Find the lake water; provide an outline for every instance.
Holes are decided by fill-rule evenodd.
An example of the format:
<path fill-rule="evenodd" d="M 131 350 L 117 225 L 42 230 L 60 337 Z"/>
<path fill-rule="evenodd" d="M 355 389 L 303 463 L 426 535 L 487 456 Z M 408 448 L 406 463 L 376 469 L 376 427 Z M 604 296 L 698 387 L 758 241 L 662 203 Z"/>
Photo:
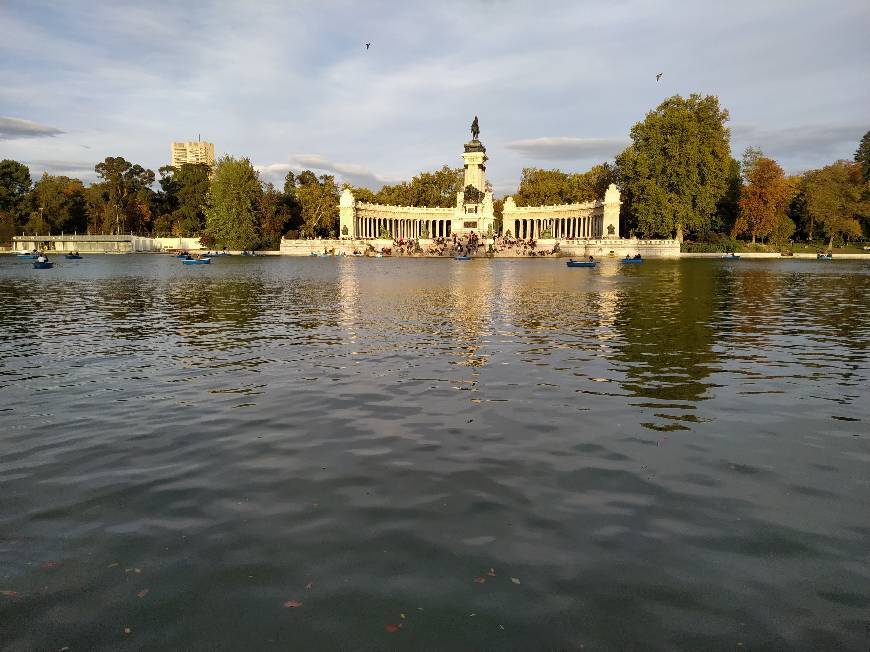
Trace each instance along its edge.
<path fill-rule="evenodd" d="M 654 650 L 867 649 L 870 638 L 870 263 L 860 262 L 683 260 L 571 270 L 558 260 L 490 260 L 223 258 L 208 266 L 183 266 L 174 257 L 92 256 L 41 272 L 8 255 L 0 259 L 0 648 L 9 650 L 240 649 L 448 650 L 633 649 Z"/>

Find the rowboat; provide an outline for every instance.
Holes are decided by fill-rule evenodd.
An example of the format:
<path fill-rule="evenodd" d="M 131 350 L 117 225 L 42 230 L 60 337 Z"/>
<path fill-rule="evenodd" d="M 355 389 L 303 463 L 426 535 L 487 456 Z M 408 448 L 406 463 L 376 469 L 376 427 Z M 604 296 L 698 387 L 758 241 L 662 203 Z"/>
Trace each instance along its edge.
<path fill-rule="evenodd" d="M 183 259 L 182 263 L 186 265 L 203 264 L 210 264 L 212 258 L 206 257 L 201 258 L 191 258 Z"/>
<path fill-rule="evenodd" d="M 78 260 L 82 259 L 82 256 L 76 253 L 67 253 L 69 254 L 65 254 L 65 258 L 69 260 Z"/>
<path fill-rule="evenodd" d="M 28 260 L 35 260 L 38 258 L 38 254 L 20 254 L 17 256 L 19 259 Z"/>
<path fill-rule="evenodd" d="M 462 255 L 464 256 L 457 256 L 456 255 L 455 260 L 460 261 L 464 261 L 471 260 L 471 258 L 470 256 L 466 256 Z"/>
<path fill-rule="evenodd" d="M 626 263 L 635 263 L 635 264 L 644 262 L 643 261 L 643 259 L 638 257 L 633 258 L 628 258 L 628 257 L 621 259 L 621 261 L 619 262 Z"/>
<path fill-rule="evenodd" d="M 832 253 L 824 254 L 819 253 L 818 255 L 817 253 L 817 260 L 832 260 Z"/>
<path fill-rule="evenodd" d="M 597 266 L 597 262 L 593 261 L 576 261 L 572 259 L 566 262 L 567 267 L 572 267 L 593 268 Z"/>
<path fill-rule="evenodd" d="M 50 269 L 54 267 L 54 263 L 50 261 L 46 261 L 42 262 L 42 261 L 35 260 L 32 264 L 34 269 Z"/>
<path fill-rule="evenodd" d="M 739 260 L 741 256 L 734 254 L 727 254 L 723 256 L 722 255 L 722 259 L 729 260 Z"/>

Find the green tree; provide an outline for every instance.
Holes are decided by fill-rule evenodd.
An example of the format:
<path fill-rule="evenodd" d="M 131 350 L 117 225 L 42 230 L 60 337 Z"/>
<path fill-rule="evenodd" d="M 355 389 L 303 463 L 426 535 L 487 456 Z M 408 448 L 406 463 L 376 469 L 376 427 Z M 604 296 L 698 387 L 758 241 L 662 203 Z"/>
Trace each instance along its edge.
<path fill-rule="evenodd" d="M 205 215 L 207 235 L 212 238 L 216 245 L 245 250 L 255 248 L 260 239 L 259 224 L 259 208 L 262 191 L 258 175 L 248 158 L 237 159 L 230 156 L 224 156 L 217 162 L 207 195 Z"/>
<path fill-rule="evenodd" d="M 398 205 L 424 207 L 451 207 L 455 205 L 457 192 L 461 191 L 464 176 L 462 168 L 451 168 L 446 165 L 439 170 L 432 172 L 422 172 L 415 176 L 410 181 L 392 185 L 386 185 L 373 196 L 376 203 Z"/>
<path fill-rule="evenodd" d="M 870 181 L 870 130 L 864 134 L 854 155 L 854 161 L 860 164 L 864 181 L 866 182 Z"/>
<path fill-rule="evenodd" d="M 347 183 L 343 183 L 341 187 L 342 192 L 346 188 L 350 189 L 354 197 L 354 200 L 363 202 L 372 203 L 376 203 L 376 195 L 372 190 L 366 187 L 357 187 Z"/>
<path fill-rule="evenodd" d="M 814 223 L 818 225 L 829 240 L 828 247 L 832 248 L 835 237 L 842 237 L 847 240 L 862 236 L 858 218 L 870 211 L 865 192 L 865 184 L 860 163 L 841 161 L 818 170 L 813 170 L 805 174 L 803 191 L 806 198 L 807 210 L 812 215 Z"/>
<path fill-rule="evenodd" d="M 80 180 L 64 176 L 54 176 L 44 173 L 41 179 L 35 183 L 31 193 L 33 209 L 26 228 L 32 232 L 57 232 L 62 231 L 71 232 L 80 231 L 84 232 L 87 228 L 87 208 L 84 186 Z"/>
<path fill-rule="evenodd" d="M 616 168 L 606 162 L 594 166 L 588 171 L 571 175 L 572 192 L 569 200 L 573 203 L 603 199 L 605 193 L 609 185 L 618 181 Z"/>
<path fill-rule="evenodd" d="M 0 242 L 8 242 L 19 227 L 23 225 L 27 218 L 29 212 L 28 203 L 32 182 L 30 172 L 26 165 L 10 159 L 0 160 Z"/>
<path fill-rule="evenodd" d="M 650 235 L 675 236 L 681 241 L 685 231 L 705 232 L 710 230 L 717 206 L 728 188 L 730 161 L 730 131 L 724 126 L 728 119 L 728 111 L 719 108 L 718 97 L 693 94 L 687 98 L 676 95 L 666 100 L 631 129 L 632 144 L 616 158 L 622 189 L 627 195 L 627 204 L 633 213 L 632 219 L 642 233 Z"/>
<path fill-rule="evenodd" d="M 275 188 L 273 184 L 267 183 L 263 190 L 259 207 L 260 215 L 261 247 L 268 249 L 279 249 L 282 236 L 286 233 L 289 227 L 289 210 L 284 200 L 284 194 Z"/>
<path fill-rule="evenodd" d="M 813 229 L 813 219 L 807 207 L 807 201 L 806 196 L 803 191 L 803 179 L 799 178 L 801 183 L 795 187 L 795 192 L 790 201 L 786 211 L 786 216 L 795 224 L 800 236 L 812 241 Z"/>
<path fill-rule="evenodd" d="M 333 175 L 322 175 L 318 177 L 312 172 L 304 169 L 296 178 L 296 186 L 295 195 L 301 207 L 302 225 L 300 230 L 303 237 L 311 236 L 336 237 L 338 233 L 339 208 L 338 207 L 340 194 Z"/>
<path fill-rule="evenodd" d="M 200 235 L 205 227 L 205 206 L 209 183 L 210 167 L 204 164 L 183 164 L 179 167 L 165 166 L 160 168 L 161 177 L 159 182 L 161 187 L 158 203 L 160 215 L 155 222 L 155 232 L 159 235 L 192 236 Z"/>
<path fill-rule="evenodd" d="M 743 185 L 740 163 L 732 157 L 729 162 L 729 167 L 726 190 L 717 204 L 715 216 L 711 224 L 711 232 L 733 232 L 739 215 L 739 203 Z"/>
<path fill-rule="evenodd" d="M 107 157 L 103 162 L 96 165 L 95 170 L 103 180 L 106 203 L 102 228 L 117 233 L 128 231 L 151 231 L 151 206 L 154 192 L 149 187 L 154 183 L 155 177 L 154 172 L 127 161 L 122 157 Z"/>
<path fill-rule="evenodd" d="M 608 163 L 593 166 L 589 171 L 578 173 L 567 173 L 557 169 L 546 170 L 535 168 L 524 168 L 517 192 L 512 196 L 518 206 L 536 206 L 574 203 L 602 199 L 609 184 L 617 181 L 616 169 Z"/>
<path fill-rule="evenodd" d="M 301 227 L 302 223 L 302 208 L 296 193 L 296 177 L 292 171 L 288 171 L 285 177 L 283 192 L 283 201 L 287 211 L 288 216 L 287 227 L 289 233 L 296 232 L 295 235 L 298 236 L 298 231 Z"/>
<path fill-rule="evenodd" d="M 547 170 L 535 168 L 524 168 L 518 189 L 513 198 L 518 206 L 539 206 L 571 203 L 574 191 L 571 181 L 571 175 L 560 170 L 556 169 Z"/>

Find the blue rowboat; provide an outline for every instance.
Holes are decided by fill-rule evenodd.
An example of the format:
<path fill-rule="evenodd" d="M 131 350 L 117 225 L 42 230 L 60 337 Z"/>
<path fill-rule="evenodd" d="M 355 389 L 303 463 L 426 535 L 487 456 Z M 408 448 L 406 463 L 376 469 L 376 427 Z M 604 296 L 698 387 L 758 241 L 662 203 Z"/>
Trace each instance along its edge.
<path fill-rule="evenodd" d="M 832 260 L 832 255 L 833 254 L 830 253 L 826 254 L 817 254 L 817 260 Z"/>
<path fill-rule="evenodd" d="M 456 255 L 455 260 L 460 261 L 464 261 L 471 260 L 471 257 L 467 256 L 457 256 Z"/>
<path fill-rule="evenodd" d="M 65 258 L 69 260 L 78 260 L 82 259 L 82 256 L 78 254 L 65 254 Z"/>
<path fill-rule="evenodd" d="M 37 254 L 20 254 L 17 256 L 19 259 L 28 260 L 35 260 L 39 257 L 38 256 Z"/>
<path fill-rule="evenodd" d="M 642 263 L 644 259 L 640 258 L 629 258 L 627 257 L 622 259 L 621 260 L 622 263 L 631 263 L 635 264 Z"/>
<path fill-rule="evenodd" d="M 182 259 L 186 258 L 190 258 L 190 254 L 187 252 L 181 252 L 176 255 L 176 258 L 182 258 Z"/>
<path fill-rule="evenodd" d="M 567 267 L 572 267 L 593 268 L 597 266 L 597 262 L 593 261 L 580 261 L 570 260 L 566 262 Z"/>
<path fill-rule="evenodd" d="M 729 260 L 740 260 L 740 256 L 735 254 L 728 254 L 723 256 L 722 255 L 722 259 Z"/>
<path fill-rule="evenodd" d="M 186 265 L 205 264 L 210 264 L 211 258 L 206 257 L 202 258 L 198 258 L 194 259 L 195 258 L 182 259 L 182 263 Z"/>
<path fill-rule="evenodd" d="M 49 269 L 53 268 L 54 264 L 53 262 L 49 261 L 42 262 L 38 261 L 33 261 L 32 265 L 34 269 Z"/>

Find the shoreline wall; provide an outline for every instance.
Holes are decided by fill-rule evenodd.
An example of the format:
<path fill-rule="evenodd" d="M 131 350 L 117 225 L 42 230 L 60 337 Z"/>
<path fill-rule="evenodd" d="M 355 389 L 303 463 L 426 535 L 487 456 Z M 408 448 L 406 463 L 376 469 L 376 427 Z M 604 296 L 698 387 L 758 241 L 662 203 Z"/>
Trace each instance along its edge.
<path fill-rule="evenodd" d="M 156 252 L 173 249 L 195 251 L 205 250 L 198 237 L 158 237 L 127 235 L 96 235 L 62 234 L 60 235 L 28 235 L 14 236 L 12 250 L 17 252 L 28 251 L 34 249 L 63 252 L 76 251 L 84 253 L 133 253 Z"/>
<path fill-rule="evenodd" d="M 536 252 L 551 252 L 557 243 L 560 251 L 552 257 L 587 257 L 591 255 L 597 258 L 633 256 L 638 253 L 647 258 L 676 258 L 680 256 L 679 243 L 675 240 L 647 240 L 606 238 L 602 239 L 568 240 L 560 239 L 537 239 Z M 385 248 L 393 248 L 395 243 L 390 239 L 346 239 L 298 240 L 281 239 L 280 254 L 292 256 L 309 256 L 313 253 L 318 254 L 333 252 L 337 254 L 351 255 L 354 251 L 365 253 L 370 244 L 378 252 Z M 493 258 L 533 258 L 514 250 L 493 253 Z M 419 243 L 424 252 L 434 241 L 430 239 L 420 239 Z M 485 258 L 487 255 L 485 246 L 476 257 Z M 426 253 L 403 257 L 430 257 Z M 492 240 L 484 240 L 484 244 L 488 245 Z"/>

